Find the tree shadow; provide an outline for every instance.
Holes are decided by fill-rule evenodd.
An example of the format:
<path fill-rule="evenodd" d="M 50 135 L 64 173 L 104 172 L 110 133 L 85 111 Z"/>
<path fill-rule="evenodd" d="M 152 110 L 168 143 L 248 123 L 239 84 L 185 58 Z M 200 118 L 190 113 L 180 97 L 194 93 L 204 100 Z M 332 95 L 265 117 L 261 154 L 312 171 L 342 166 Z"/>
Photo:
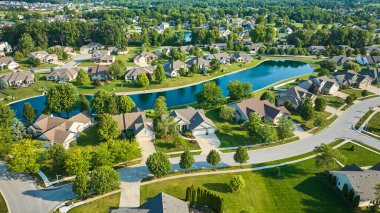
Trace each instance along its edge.
<path fill-rule="evenodd" d="M 286 166 L 281 166 L 267 169 L 261 170 L 261 175 L 266 178 L 278 179 L 295 178 L 301 176 L 303 176 L 309 174 L 308 172 L 307 172 L 303 169 L 294 165 L 284 165 Z"/>
<path fill-rule="evenodd" d="M 231 191 L 230 190 L 228 184 L 224 183 L 204 183 L 203 186 L 208 189 L 214 191 L 223 193 L 227 193 Z"/>

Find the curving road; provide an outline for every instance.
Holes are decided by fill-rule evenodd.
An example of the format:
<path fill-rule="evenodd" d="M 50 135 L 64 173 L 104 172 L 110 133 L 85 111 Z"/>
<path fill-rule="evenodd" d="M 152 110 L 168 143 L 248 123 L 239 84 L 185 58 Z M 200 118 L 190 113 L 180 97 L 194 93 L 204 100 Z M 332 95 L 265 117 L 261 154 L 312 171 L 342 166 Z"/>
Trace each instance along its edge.
<path fill-rule="evenodd" d="M 375 148 L 380 149 L 380 141 L 371 137 L 359 133 L 351 129 L 370 107 L 374 107 L 380 105 L 380 96 L 360 102 L 354 105 L 344 112 L 334 123 L 324 130 L 317 134 L 307 138 L 294 142 L 273 147 L 250 151 L 249 152 L 250 157 L 249 164 L 266 162 L 290 157 L 306 153 L 313 150 L 314 148 L 322 143 L 329 143 L 338 138 L 342 137 L 359 140 L 364 143 Z M 37 188 L 32 181 L 22 176 L 22 178 L 14 178 L 7 172 L 3 163 L 1 166 L 0 188 L 9 205 L 10 210 L 14 213 L 23 212 L 29 212 L 44 213 L 49 211 L 61 202 L 75 197 L 71 190 L 71 184 L 62 188 L 51 190 L 42 190 Z M 121 175 L 122 182 L 137 182 L 149 175 L 149 171 L 145 165 L 137 165 L 135 166 L 118 170 Z M 228 166 L 237 165 L 233 160 L 233 153 L 221 153 L 222 162 L 218 166 Z M 210 166 L 206 161 L 206 155 L 195 156 L 196 162 L 192 169 L 203 168 L 209 168 Z M 179 170 L 179 158 L 172 158 L 173 170 Z"/>

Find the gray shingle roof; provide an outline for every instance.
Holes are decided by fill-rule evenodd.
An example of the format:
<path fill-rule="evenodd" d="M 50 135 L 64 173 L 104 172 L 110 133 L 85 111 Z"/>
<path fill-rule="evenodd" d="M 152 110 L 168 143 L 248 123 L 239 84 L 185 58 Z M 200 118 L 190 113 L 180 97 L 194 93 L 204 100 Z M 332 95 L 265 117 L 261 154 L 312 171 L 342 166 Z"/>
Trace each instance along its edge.
<path fill-rule="evenodd" d="M 161 192 L 161 193 L 150 199 L 139 208 L 145 209 L 149 209 L 150 211 L 148 212 L 157 213 L 187 213 L 189 212 L 189 208 L 187 203 L 186 202 L 167 194 Z"/>
<path fill-rule="evenodd" d="M 169 112 L 169 116 L 171 116 L 179 119 L 185 121 L 185 122 L 190 124 L 189 127 L 190 131 L 194 130 L 196 128 L 203 123 L 207 123 L 209 125 L 213 127 L 217 127 L 216 126 L 213 122 L 213 121 L 206 117 L 204 111 L 200 109 L 195 109 L 191 107 L 190 107 L 182 109 L 174 110 L 173 110 Z"/>

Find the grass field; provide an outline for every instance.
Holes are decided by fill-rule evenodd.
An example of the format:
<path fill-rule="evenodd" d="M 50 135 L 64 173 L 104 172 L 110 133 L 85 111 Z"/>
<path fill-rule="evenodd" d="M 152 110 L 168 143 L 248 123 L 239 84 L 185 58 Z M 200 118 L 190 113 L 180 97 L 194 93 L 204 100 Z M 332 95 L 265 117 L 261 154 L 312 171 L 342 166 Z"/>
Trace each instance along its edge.
<path fill-rule="evenodd" d="M 345 104 L 345 100 L 342 98 L 335 96 L 328 95 L 324 95 L 322 96 L 326 99 L 327 105 L 333 107 L 337 109 L 344 105 Z"/>
<path fill-rule="evenodd" d="M 350 94 L 356 95 L 357 98 L 363 97 L 362 96 L 361 92 L 364 91 L 360 89 L 350 88 L 348 89 L 340 90 L 344 93 L 347 93 L 345 94 L 352 95 Z M 369 94 L 367 95 L 373 95 L 373 93 L 372 92 L 368 92 Z"/>
<path fill-rule="evenodd" d="M 95 213 L 104 213 L 108 212 L 112 209 L 115 209 L 119 207 L 120 195 L 120 193 L 115 193 L 115 194 L 96 200 L 96 202 L 90 202 L 86 204 L 76 207 L 70 210 L 69 213 L 90 213 L 88 212 Z"/>
<path fill-rule="evenodd" d="M 225 211 L 231 213 L 244 211 L 251 212 L 349 212 L 353 211 L 337 196 L 330 190 L 316 173 L 320 172 L 320 169 L 316 168 L 314 159 L 291 165 L 280 167 L 281 177 L 276 176 L 276 169 L 268 169 L 251 172 L 211 175 L 183 178 L 165 181 L 159 183 L 144 185 L 141 189 L 141 203 L 154 196 L 162 191 L 184 200 L 186 187 L 193 185 L 200 185 L 223 197 L 225 201 Z M 237 174 L 242 175 L 245 180 L 246 186 L 241 192 L 233 193 L 229 191 L 227 183 L 232 176 Z"/>
<path fill-rule="evenodd" d="M 99 139 L 97 135 L 98 125 L 94 125 L 96 126 L 92 126 L 80 133 L 79 137 L 77 139 L 77 145 L 80 146 L 95 146 L 99 144 L 100 143 Z"/>
<path fill-rule="evenodd" d="M 370 110 L 366 112 L 355 125 L 355 129 L 361 128 L 360 127 L 368 118 L 374 111 L 372 110 Z"/>
<path fill-rule="evenodd" d="M 177 145 L 177 146 L 172 143 L 161 139 L 157 139 L 155 140 L 154 145 L 156 149 L 156 151 L 161 151 L 166 153 L 173 152 L 189 150 L 200 150 L 200 148 L 197 142 L 195 141 L 189 141 L 179 137 L 178 140 L 180 140 L 180 144 Z"/>
<path fill-rule="evenodd" d="M 7 205 L 4 198 L 0 192 L 0 212 L 5 213 L 9 212 L 8 211 Z"/>
<path fill-rule="evenodd" d="M 359 166 L 361 167 L 372 166 L 380 162 L 380 155 L 364 148 L 351 143 L 347 143 L 337 149 L 346 157 L 346 161 L 345 164 L 348 165 L 355 163 Z M 352 145 L 353 146 L 355 147 L 355 151 L 351 151 L 351 150 Z"/>
<path fill-rule="evenodd" d="M 366 131 L 367 129 L 367 131 L 377 135 L 380 136 L 380 112 L 377 112 L 370 120 L 367 125 Z"/>

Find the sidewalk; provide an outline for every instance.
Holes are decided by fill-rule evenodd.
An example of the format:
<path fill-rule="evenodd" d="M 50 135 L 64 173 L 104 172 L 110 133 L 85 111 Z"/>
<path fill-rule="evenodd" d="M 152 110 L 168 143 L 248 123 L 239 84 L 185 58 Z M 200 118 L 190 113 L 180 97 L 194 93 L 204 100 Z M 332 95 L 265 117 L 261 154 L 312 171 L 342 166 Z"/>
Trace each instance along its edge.
<path fill-rule="evenodd" d="M 121 191 L 120 198 L 119 207 L 139 207 L 140 205 L 140 182 L 122 182 L 121 187 Z"/>

